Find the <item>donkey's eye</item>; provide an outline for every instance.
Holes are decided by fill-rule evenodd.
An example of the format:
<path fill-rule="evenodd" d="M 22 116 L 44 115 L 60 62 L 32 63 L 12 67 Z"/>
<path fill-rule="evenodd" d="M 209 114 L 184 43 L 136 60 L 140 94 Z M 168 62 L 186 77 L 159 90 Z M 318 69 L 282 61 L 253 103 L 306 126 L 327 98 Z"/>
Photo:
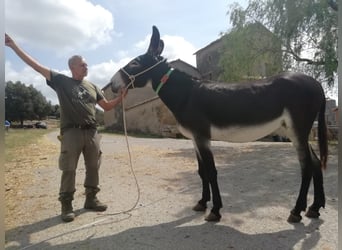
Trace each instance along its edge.
<path fill-rule="evenodd" d="M 131 62 L 131 66 L 137 67 L 138 65 L 139 67 L 139 63 L 135 60 Z"/>

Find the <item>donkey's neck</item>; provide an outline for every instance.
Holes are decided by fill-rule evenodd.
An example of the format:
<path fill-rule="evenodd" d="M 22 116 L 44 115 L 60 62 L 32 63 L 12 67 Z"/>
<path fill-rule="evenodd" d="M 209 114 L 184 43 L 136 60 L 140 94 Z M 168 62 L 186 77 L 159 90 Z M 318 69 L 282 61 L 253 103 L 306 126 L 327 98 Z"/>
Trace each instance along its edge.
<path fill-rule="evenodd" d="M 189 99 L 194 84 L 191 77 L 180 71 L 176 69 L 174 69 L 168 78 L 168 80 L 163 84 L 158 93 L 159 96 L 164 103 L 171 111 L 176 117 L 183 111 L 188 99 Z M 171 65 L 163 69 L 163 73 L 160 75 L 158 80 L 154 81 L 153 85 L 154 91 L 160 83 L 163 76 L 169 72 Z"/>
<path fill-rule="evenodd" d="M 157 89 L 161 82 L 163 77 L 172 67 L 165 62 L 166 63 L 162 63 L 156 67 L 156 68 L 152 70 L 153 74 L 152 75 L 152 86 L 153 90 L 157 92 Z M 163 87 L 162 85 L 161 89 Z"/>

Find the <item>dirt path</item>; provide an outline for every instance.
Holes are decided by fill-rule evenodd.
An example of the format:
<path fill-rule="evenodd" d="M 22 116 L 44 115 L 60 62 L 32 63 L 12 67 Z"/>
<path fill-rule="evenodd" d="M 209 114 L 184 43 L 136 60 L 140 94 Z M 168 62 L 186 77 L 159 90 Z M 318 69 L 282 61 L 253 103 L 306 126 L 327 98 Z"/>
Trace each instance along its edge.
<path fill-rule="evenodd" d="M 192 142 L 188 140 L 129 138 L 134 169 L 139 185 L 139 193 L 128 163 L 127 147 L 123 136 L 111 135 L 103 135 L 102 141 L 103 159 L 101 170 L 101 190 L 98 197 L 110 206 L 105 213 L 86 212 L 82 207 L 84 202 L 83 183 L 84 174 L 83 159 L 80 160 L 77 176 L 77 188 L 74 204 L 77 216 L 73 223 L 60 223 L 60 205 L 57 199 L 60 172 L 56 166 L 58 155 L 58 142 L 55 131 L 46 137 L 47 148 L 55 150 L 47 154 L 41 152 L 44 156 L 38 155 L 39 163 L 29 160 L 23 169 L 16 173 L 5 173 L 9 176 L 21 180 L 14 203 L 11 207 L 11 216 L 6 217 L 6 249 L 243 249 L 337 249 L 337 155 L 333 148 L 328 168 L 324 175 L 327 203 L 318 220 L 311 220 L 305 217 L 300 224 L 293 225 L 286 222 L 290 210 L 294 204 L 299 188 L 300 172 L 294 149 L 287 143 L 266 143 L 258 142 L 243 144 L 236 144 L 217 142 L 212 143 L 218 170 L 219 183 L 223 201 L 222 218 L 219 223 L 205 223 L 204 214 L 192 212 L 191 208 L 200 197 L 201 191 Z M 123 213 L 134 205 L 139 196 L 139 202 L 134 210 Z M 309 205 L 312 201 L 312 191 L 310 189 Z M 12 192 L 9 185 L 6 194 Z"/>

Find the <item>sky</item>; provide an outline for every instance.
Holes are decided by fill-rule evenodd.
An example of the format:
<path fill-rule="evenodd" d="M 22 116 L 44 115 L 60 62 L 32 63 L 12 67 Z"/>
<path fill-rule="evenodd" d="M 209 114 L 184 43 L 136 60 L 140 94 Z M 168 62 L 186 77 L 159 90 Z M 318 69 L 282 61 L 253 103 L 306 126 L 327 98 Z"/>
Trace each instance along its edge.
<path fill-rule="evenodd" d="M 227 13 L 234 2 L 238 2 L 242 6 L 247 7 L 247 0 L 217 0 L 209 1 L 187 0 L 176 0 L 170 1 L 160 0 L 31 0 L 5 0 L 5 32 L 11 36 L 17 44 L 39 62 L 52 69 L 65 74 L 71 76 L 67 63 L 68 59 L 75 54 L 83 55 L 88 64 L 88 74 L 87 79 L 102 88 L 108 83 L 113 74 L 132 59 L 146 52 L 152 31 L 152 26 L 156 24 L 165 43 L 164 51 L 162 55 L 170 61 L 180 59 L 196 67 L 195 52 L 219 38 L 221 33 L 228 31 L 231 26 Z M 47 86 L 44 78 L 24 63 L 17 56 L 10 48 L 6 47 L 5 52 L 5 81 L 20 81 L 28 85 L 32 84 L 38 90 L 53 104 L 58 104 L 58 100 L 54 91 Z"/>

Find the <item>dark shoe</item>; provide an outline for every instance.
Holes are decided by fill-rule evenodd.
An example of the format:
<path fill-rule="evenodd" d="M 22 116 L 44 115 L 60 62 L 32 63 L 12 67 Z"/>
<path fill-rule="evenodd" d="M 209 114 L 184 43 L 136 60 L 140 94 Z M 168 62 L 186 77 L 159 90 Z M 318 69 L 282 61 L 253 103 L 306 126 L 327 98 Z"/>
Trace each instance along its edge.
<path fill-rule="evenodd" d="M 64 222 L 70 222 L 74 220 L 75 216 L 74 212 L 73 211 L 72 202 L 73 198 L 73 194 L 69 194 L 63 193 L 62 195 L 61 193 L 59 199 L 61 203 L 61 217 Z"/>
<path fill-rule="evenodd" d="M 100 202 L 96 196 L 97 192 L 101 189 L 97 188 L 86 188 L 86 198 L 84 206 L 85 209 L 88 209 L 101 212 L 106 210 L 108 206 Z"/>
<path fill-rule="evenodd" d="M 64 222 L 70 222 L 74 220 L 75 216 L 74 211 L 73 213 L 72 201 L 62 201 L 62 208 L 61 217 Z"/>
<path fill-rule="evenodd" d="M 94 197 L 89 197 L 87 196 L 84 206 L 85 209 L 88 209 L 101 212 L 106 210 L 107 209 L 107 205 L 104 204 L 99 201 L 96 196 Z"/>

